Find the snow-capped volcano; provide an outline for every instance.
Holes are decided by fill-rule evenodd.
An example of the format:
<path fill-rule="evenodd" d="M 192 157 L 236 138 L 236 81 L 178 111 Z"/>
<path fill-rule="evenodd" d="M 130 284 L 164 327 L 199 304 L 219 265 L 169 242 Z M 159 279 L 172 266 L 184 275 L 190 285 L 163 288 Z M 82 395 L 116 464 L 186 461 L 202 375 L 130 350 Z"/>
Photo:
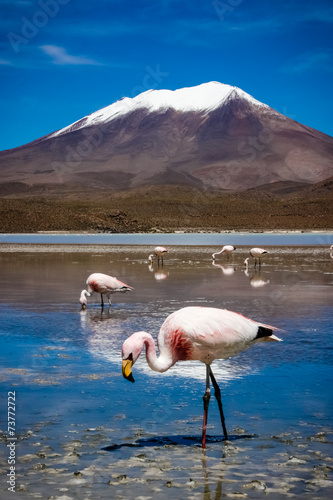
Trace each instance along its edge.
<path fill-rule="evenodd" d="M 174 91 L 168 90 L 149 90 L 140 94 L 133 98 L 125 97 L 116 102 L 85 117 L 64 128 L 49 135 L 47 138 L 55 137 L 71 131 L 80 129 L 84 127 L 105 123 L 138 110 L 146 110 L 150 112 L 164 111 L 171 109 L 184 113 L 189 112 L 202 112 L 209 113 L 223 104 L 223 102 L 229 98 L 242 98 L 255 105 L 269 108 L 265 104 L 261 103 L 239 88 L 217 82 L 209 82 L 198 86 L 178 89 Z"/>
<path fill-rule="evenodd" d="M 54 184 L 77 187 L 120 190 L 144 185 L 163 184 L 191 185 L 196 187 L 238 191 L 277 181 L 291 181 L 315 183 L 332 176 L 333 150 L 333 138 L 290 119 L 257 100 L 239 88 L 216 82 L 210 82 L 195 87 L 172 90 L 149 90 L 133 98 L 124 98 L 75 122 L 68 126 L 24 146 L 0 153 L 0 168 L 2 183 L 21 183 L 29 185 Z"/>

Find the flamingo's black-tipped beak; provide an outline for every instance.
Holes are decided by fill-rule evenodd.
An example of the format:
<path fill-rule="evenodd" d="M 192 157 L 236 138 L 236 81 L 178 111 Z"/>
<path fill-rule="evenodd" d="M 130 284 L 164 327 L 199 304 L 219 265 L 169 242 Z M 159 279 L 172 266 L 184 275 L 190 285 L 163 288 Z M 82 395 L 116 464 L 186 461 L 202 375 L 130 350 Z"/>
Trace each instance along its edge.
<path fill-rule="evenodd" d="M 86 304 L 83 303 L 81 308 L 83 309 L 81 310 L 85 310 L 86 308 Z"/>
<path fill-rule="evenodd" d="M 132 372 L 133 361 L 130 359 L 124 359 L 122 363 L 122 373 L 124 378 L 129 381 L 134 383 L 135 381 L 133 377 Z"/>

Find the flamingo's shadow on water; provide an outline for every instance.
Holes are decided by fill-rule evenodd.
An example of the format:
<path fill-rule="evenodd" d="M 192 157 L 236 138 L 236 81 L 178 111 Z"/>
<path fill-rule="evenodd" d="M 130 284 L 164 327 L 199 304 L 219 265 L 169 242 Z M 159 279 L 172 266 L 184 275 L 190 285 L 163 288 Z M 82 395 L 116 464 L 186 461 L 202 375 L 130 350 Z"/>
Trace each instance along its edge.
<path fill-rule="evenodd" d="M 162 446 L 169 445 L 192 446 L 196 446 L 201 447 L 202 437 L 186 436 L 177 436 L 160 436 L 149 438 L 145 438 L 139 439 L 133 443 L 113 444 L 105 447 L 101 449 L 107 451 L 114 451 L 126 447 L 141 448 L 145 447 Z M 235 441 L 241 439 L 246 439 L 253 438 L 258 436 L 254 434 L 250 435 L 244 435 L 234 435 L 228 436 L 228 441 Z M 221 437 L 209 436 L 207 435 L 206 439 L 206 443 L 209 444 L 221 442 L 225 441 L 225 439 Z"/>

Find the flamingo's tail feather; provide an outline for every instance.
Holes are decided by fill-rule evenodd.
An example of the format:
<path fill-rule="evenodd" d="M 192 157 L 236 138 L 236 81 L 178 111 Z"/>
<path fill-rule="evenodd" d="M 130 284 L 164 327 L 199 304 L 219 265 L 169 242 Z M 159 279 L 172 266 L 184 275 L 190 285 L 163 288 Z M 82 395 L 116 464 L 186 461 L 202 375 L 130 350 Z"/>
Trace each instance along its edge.
<path fill-rule="evenodd" d="M 277 341 L 282 341 L 282 339 L 281 339 L 275 335 L 273 333 L 274 330 L 280 330 L 274 327 L 260 325 L 258 328 L 256 339 L 264 338 L 268 340 Z"/>

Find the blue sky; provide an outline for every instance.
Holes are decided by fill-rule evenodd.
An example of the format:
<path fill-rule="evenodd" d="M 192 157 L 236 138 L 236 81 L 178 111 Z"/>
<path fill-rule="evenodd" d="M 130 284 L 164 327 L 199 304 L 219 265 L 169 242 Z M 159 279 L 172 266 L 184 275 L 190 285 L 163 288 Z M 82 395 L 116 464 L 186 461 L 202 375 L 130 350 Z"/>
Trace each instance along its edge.
<path fill-rule="evenodd" d="M 0 0 L 1 15 L 0 64 L 1 80 L 0 107 L 1 113 L 0 150 L 22 145 L 65 126 L 125 96 L 133 97 L 149 88 L 164 88 L 173 89 L 196 85 L 213 80 L 237 86 L 275 109 L 300 122 L 333 136 L 333 103 L 332 98 L 333 78 L 333 4 L 331 0 L 207 0 L 36 0 Z"/>

